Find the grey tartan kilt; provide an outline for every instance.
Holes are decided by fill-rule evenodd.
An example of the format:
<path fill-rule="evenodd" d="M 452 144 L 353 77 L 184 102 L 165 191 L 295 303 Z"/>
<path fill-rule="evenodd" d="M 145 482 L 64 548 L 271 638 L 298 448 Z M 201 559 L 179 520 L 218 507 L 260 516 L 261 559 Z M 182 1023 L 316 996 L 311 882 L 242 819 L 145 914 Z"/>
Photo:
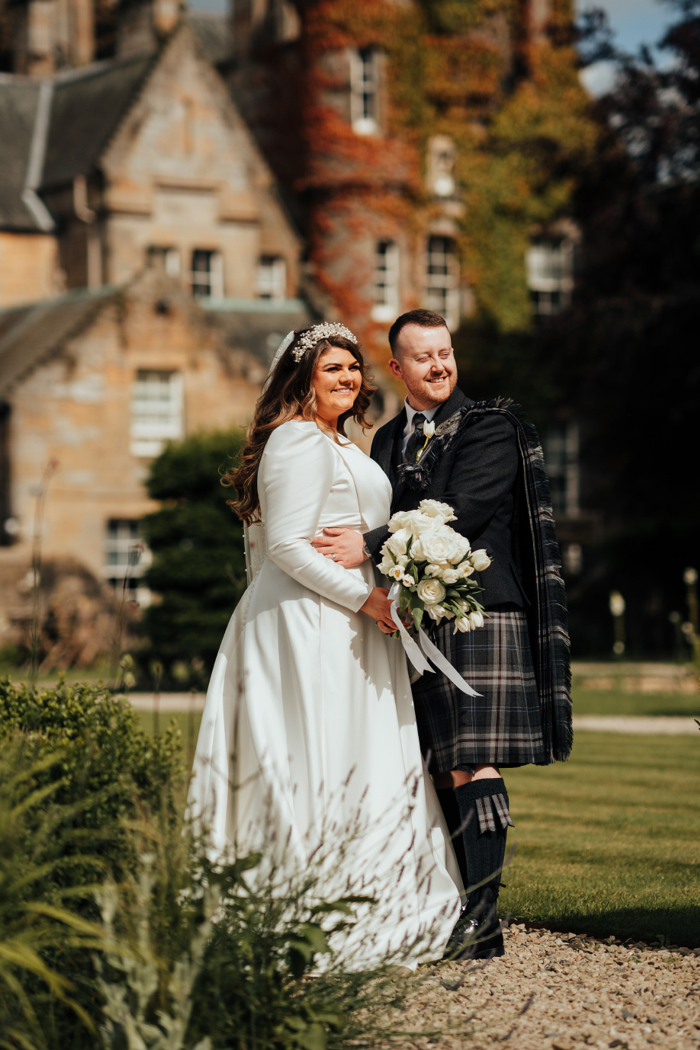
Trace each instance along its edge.
<path fill-rule="evenodd" d="M 412 687 L 421 747 L 431 773 L 444 772 L 478 764 L 510 766 L 548 763 L 543 741 L 541 713 L 525 614 L 521 609 L 510 608 L 503 611 L 489 610 L 484 627 L 465 634 L 454 634 L 453 624 L 443 623 L 431 637 L 457 671 L 482 695 L 476 698 L 462 693 L 440 672 L 424 674 Z"/>

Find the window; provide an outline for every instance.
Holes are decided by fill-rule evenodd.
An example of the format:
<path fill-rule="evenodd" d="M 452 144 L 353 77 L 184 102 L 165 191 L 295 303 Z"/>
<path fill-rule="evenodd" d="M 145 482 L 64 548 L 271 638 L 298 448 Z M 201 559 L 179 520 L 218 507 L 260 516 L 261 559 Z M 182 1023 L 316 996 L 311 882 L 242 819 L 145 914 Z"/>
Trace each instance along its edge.
<path fill-rule="evenodd" d="M 128 598 L 134 599 L 142 606 L 150 605 L 151 595 L 149 589 L 141 584 L 140 580 L 144 572 L 151 562 L 151 553 L 145 545 L 141 536 L 139 521 L 130 519 L 110 519 L 107 523 L 104 542 L 103 574 L 120 597 L 125 591 Z"/>
<path fill-rule="evenodd" d="M 286 299 L 286 263 L 282 257 L 265 255 L 260 257 L 258 264 L 257 277 L 257 294 L 259 298 L 278 300 Z"/>
<path fill-rule="evenodd" d="M 437 135 L 429 138 L 427 154 L 427 180 L 429 189 L 436 197 L 449 198 L 454 196 L 455 190 L 454 168 L 456 157 L 456 153 L 454 143 L 448 136 Z"/>
<path fill-rule="evenodd" d="M 183 393 L 182 378 L 179 372 L 151 371 L 138 371 L 132 391 L 131 422 L 131 453 L 138 456 L 152 457 L 159 454 L 166 440 L 182 438 L 183 434 Z"/>
<path fill-rule="evenodd" d="M 180 253 L 178 249 L 172 247 L 150 246 L 147 250 L 147 265 L 151 268 L 158 269 L 165 273 L 168 277 L 178 278 L 180 275 Z"/>
<path fill-rule="evenodd" d="M 380 241 L 376 245 L 374 282 L 373 283 L 373 304 L 371 316 L 373 320 L 381 322 L 389 322 L 394 320 L 400 311 L 399 264 L 399 247 L 392 241 Z"/>
<path fill-rule="evenodd" d="M 224 293 L 223 282 L 223 262 L 220 253 L 216 251 L 197 249 L 192 252 L 192 268 L 190 277 L 191 281 L 192 294 L 196 297 L 207 298 L 223 298 Z"/>
<path fill-rule="evenodd" d="M 351 119 L 353 130 L 359 135 L 372 135 L 378 131 L 379 52 L 376 48 L 369 47 L 351 52 Z"/>
<path fill-rule="evenodd" d="M 459 325 L 459 271 L 454 242 L 451 238 L 442 236 L 431 236 L 427 243 L 426 304 L 427 308 L 441 314 L 445 319 L 448 327 L 451 331 Z"/>
<path fill-rule="evenodd" d="M 553 509 L 555 516 L 574 518 L 578 516 L 579 510 L 579 436 L 577 423 L 569 421 L 555 424 L 549 427 L 544 442 L 545 461 L 551 489 Z"/>
<path fill-rule="evenodd" d="M 527 252 L 526 259 L 527 280 L 535 314 L 542 316 L 549 316 L 559 313 L 569 305 L 573 284 L 573 242 L 567 237 L 539 237 L 534 240 Z"/>

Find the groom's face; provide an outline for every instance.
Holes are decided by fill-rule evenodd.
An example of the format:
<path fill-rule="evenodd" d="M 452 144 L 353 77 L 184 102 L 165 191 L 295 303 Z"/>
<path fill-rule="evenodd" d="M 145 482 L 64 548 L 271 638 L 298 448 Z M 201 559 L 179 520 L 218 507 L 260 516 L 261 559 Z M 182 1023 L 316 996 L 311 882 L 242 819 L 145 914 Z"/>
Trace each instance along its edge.
<path fill-rule="evenodd" d="M 389 364 L 392 373 L 404 381 L 407 391 L 409 404 L 418 411 L 434 408 L 445 402 L 453 392 L 457 381 L 457 370 L 449 331 L 446 327 L 430 328 L 409 324 L 400 331 L 395 350 L 395 355 Z"/>

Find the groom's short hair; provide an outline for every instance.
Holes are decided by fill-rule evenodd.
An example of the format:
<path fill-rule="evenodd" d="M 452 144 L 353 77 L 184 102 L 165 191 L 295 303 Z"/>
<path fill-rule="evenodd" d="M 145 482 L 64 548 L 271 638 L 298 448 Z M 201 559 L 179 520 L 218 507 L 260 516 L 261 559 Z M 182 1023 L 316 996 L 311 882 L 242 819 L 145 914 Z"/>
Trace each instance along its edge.
<path fill-rule="evenodd" d="M 447 327 L 445 319 L 438 313 L 425 309 L 415 309 L 400 315 L 391 327 L 388 336 L 392 354 L 396 357 L 396 345 L 401 331 L 408 325 L 415 325 L 425 328 Z"/>

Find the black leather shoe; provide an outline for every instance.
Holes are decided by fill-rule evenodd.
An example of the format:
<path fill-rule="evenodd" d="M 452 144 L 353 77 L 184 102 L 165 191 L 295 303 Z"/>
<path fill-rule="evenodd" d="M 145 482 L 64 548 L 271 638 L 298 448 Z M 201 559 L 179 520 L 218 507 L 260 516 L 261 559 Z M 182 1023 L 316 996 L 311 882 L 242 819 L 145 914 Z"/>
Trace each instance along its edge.
<path fill-rule="evenodd" d="M 443 958 L 455 961 L 484 960 L 504 956 L 504 940 L 500 922 L 495 914 L 478 915 L 471 911 L 468 903 L 463 908 L 448 941 Z"/>

